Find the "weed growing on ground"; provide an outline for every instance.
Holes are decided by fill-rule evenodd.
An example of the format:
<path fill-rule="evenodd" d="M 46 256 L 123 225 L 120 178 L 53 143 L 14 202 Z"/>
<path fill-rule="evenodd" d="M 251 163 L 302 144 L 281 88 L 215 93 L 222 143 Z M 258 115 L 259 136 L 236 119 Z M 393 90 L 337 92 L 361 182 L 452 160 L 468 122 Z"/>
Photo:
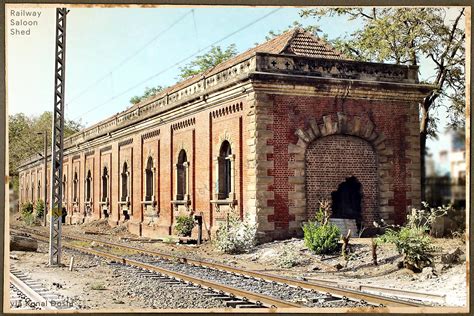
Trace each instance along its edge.
<path fill-rule="evenodd" d="M 90 288 L 93 290 L 105 290 L 107 289 L 105 285 L 101 283 L 96 283 L 92 284 Z"/>
<path fill-rule="evenodd" d="M 191 236 L 192 230 L 194 228 L 195 224 L 194 218 L 191 216 L 187 216 L 183 215 L 181 216 L 177 216 L 176 219 L 176 224 L 175 228 L 179 236 Z"/>
<path fill-rule="evenodd" d="M 253 248 L 256 244 L 257 224 L 251 223 L 247 217 L 243 221 L 237 216 L 233 214 L 229 214 L 227 222 L 220 225 L 216 232 L 216 236 L 213 242 L 216 249 L 225 253 L 232 254 L 243 253 Z"/>
<path fill-rule="evenodd" d="M 403 263 L 405 267 L 417 272 L 421 271 L 425 267 L 432 265 L 433 259 L 432 253 L 435 249 L 433 246 L 431 237 L 428 234 L 434 221 L 438 218 L 447 214 L 451 206 L 444 206 L 436 208 L 430 208 L 427 202 L 422 202 L 424 208 L 420 209 L 413 208 L 407 216 L 407 220 L 406 225 L 397 230 L 391 228 L 387 228 L 385 233 L 377 239 L 381 243 L 391 243 L 395 245 L 398 252 L 404 255 Z"/>

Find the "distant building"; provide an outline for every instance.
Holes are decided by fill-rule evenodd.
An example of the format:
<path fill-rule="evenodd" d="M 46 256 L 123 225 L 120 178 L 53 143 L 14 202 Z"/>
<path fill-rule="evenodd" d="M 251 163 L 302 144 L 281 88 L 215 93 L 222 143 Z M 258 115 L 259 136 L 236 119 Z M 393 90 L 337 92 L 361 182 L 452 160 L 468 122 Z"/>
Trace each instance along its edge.
<path fill-rule="evenodd" d="M 451 203 L 456 207 L 465 207 L 466 193 L 466 156 L 464 135 L 451 131 L 449 134 L 449 143 L 447 143 L 446 149 L 439 151 L 439 158 L 435 161 L 431 155 L 427 155 L 426 166 L 427 183 L 426 188 L 427 192 L 426 197 L 427 201 L 432 205 L 439 205 Z"/>
<path fill-rule="evenodd" d="M 301 224 L 314 215 L 321 198 L 332 201 L 333 217 L 354 219 L 367 228 L 382 217 L 387 223 L 401 224 L 405 221 L 407 208 L 420 205 L 419 109 L 418 104 L 433 87 L 418 83 L 418 67 L 351 61 L 331 46 L 301 29 L 294 29 L 220 64 L 212 69 L 176 84 L 157 95 L 65 139 L 63 191 L 68 223 L 80 223 L 93 219 L 106 218 L 112 226 L 128 220 L 130 232 L 145 236 L 160 236 L 175 233 L 176 216 L 202 213 L 205 227 L 214 232 L 229 211 L 258 223 L 259 235 L 266 240 L 293 236 L 301 233 Z M 20 167 L 20 202 L 42 198 L 42 163 L 40 158 L 34 156 Z"/>

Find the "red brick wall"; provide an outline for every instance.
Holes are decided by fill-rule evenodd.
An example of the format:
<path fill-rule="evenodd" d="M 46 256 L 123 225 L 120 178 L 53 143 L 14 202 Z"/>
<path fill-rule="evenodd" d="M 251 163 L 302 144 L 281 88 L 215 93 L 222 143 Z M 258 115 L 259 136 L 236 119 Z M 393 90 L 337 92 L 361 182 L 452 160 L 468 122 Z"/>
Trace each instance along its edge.
<path fill-rule="evenodd" d="M 366 226 L 374 221 L 378 205 L 377 186 L 377 168 L 376 155 L 371 145 L 365 140 L 353 136 L 341 135 L 331 135 L 312 142 L 308 147 L 306 153 L 306 192 L 308 216 L 313 216 L 319 206 L 319 202 L 322 198 L 331 201 L 331 193 L 337 190 L 339 184 L 345 181 L 347 177 L 355 176 L 362 186 L 362 192 L 363 196 L 361 206 L 363 220 Z"/>
<path fill-rule="evenodd" d="M 273 184 L 268 187 L 268 191 L 274 191 L 274 199 L 268 200 L 266 207 L 274 207 L 274 213 L 268 216 L 268 222 L 275 222 L 275 230 L 289 231 L 290 223 L 296 219 L 288 210 L 293 206 L 288 197 L 288 193 L 294 191 L 295 185 L 288 182 L 288 178 L 294 176 L 294 171 L 289 169 L 288 164 L 294 161 L 294 155 L 289 153 L 288 145 L 297 143 L 298 139 L 294 132 L 299 128 L 308 128 L 308 120 L 313 117 L 321 124 L 323 116 L 331 115 L 333 122 L 337 122 L 336 112 L 341 112 L 349 116 L 359 116 L 362 120 L 368 119 L 375 123 L 375 132 L 385 135 L 386 141 L 393 150 L 388 156 L 389 162 L 391 167 L 387 176 L 392 179 L 389 184 L 394 196 L 381 196 L 380 199 L 388 199 L 388 206 L 394 210 L 389 217 L 396 223 L 402 223 L 406 217 L 406 208 L 412 202 L 406 195 L 408 190 L 406 178 L 406 163 L 409 162 L 404 151 L 409 148 L 407 133 L 405 126 L 409 116 L 409 104 L 395 101 L 343 100 L 327 97 L 321 97 L 277 95 L 269 96 L 273 101 L 273 109 L 272 113 L 273 124 L 268 124 L 267 128 L 273 131 L 273 139 L 269 140 L 268 144 L 273 146 L 273 153 L 267 156 L 267 161 L 274 161 L 274 168 L 267 171 L 273 176 Z"/>

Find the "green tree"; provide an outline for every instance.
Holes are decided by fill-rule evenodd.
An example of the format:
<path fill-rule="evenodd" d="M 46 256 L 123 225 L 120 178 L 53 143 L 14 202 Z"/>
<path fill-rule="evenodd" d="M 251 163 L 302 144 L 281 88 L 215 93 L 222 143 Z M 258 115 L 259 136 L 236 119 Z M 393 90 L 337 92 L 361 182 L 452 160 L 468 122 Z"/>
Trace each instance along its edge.
<path fill-rule="evenodd" d="M 183 67 L 180 67 L 180 72 L 178 75 L 179 80 L 185 79 L 189 77 L 203 72 L 237 55 L 236 45 L 231 43 L 227 48 L 223 49 L 219 46 L 213 46 L 206 54 L 198 56 L 192 61 Z"/>
<path fill-rule="evenodd" d="M 44 112 L 38 116 L 28 116 L 23 113 L 19 113 L 9 116 L 9 171 L 14 190 L 18 192 L 18 168 L 21 162 L 33 155 L 39 154 L 43 154 L 43 135 L 37 134 L 46 132 L 50 144 L 51 140 L 52 112 Z M 64 136 L 67 137 L 77 132 L 83 127 L 81 123 L 70 120 L 66 120 L 64 126 Z"/>
<path fill-rule="evenodd" d="M 144 92 L 143 95 L 139 96 L 135 96 L 130 99 L 130 103 L 135 104 L 136 104 L 151 97 L 156 95 L 160 92 L 164 90 L 164 87 L 163 87 L 159 85 L 156 87 L 151 87 L 153 88 L 146 87 Z"/>
<path fill-rule="evenodd" d="M 435 137 L 437 130 L 436 123 L 438 118 L 432 113 L 441 106 L 445 106 L 449 109 L 450 123 L 452 127 L 464 126 L 465 92 L 465 30 L 462 22 L 465 8 L 453 9 L 449 12 L 442 8 L 326 8 L 303 10 L 299 13 L 301 17 L 314 17 L 319 19 L 324 16 L 344 16 L 351 20 L 361 21 L 361 27 L 348 36 L 333 41 L 334 46 L 345 54 L 357 60 L 365 61 L 386 62 L 408 65 L 419 65 L 422 59 L 431 61 L 434 65 L 435 75 L 428 78 L 421 78 L 421 82 L 437 86 L 420 103 L 420 140 L 422 199 L 424 198 L 425 167 L 426 141 L 428 137 Z M 447 18 L 454 12 L 453 18 Z"/>

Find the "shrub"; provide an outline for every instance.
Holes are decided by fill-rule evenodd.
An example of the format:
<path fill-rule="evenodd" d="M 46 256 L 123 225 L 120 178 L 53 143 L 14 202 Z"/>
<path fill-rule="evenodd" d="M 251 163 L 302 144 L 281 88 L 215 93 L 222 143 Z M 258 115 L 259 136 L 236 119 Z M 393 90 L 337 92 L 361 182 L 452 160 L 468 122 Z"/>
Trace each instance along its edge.
<path fill-rule="evenodd" d="M 304 238 L 305 244 L 311 251 L 317 254 L 328 254 L 334 252 L 338 247 L 338 242 L 340 235 L 340 231 L 338 227 L 329 223 L 329 218 L 331 214 L 331 206 L 329 201 L 325 200 L 321 200 L 319 203 L 319 207 L 314 216 L 314 220 L 310 220 L 303 225 Z"/>
<path fill-rule="evenodd" d="M 21 212 L 20 210 L 22 217 L 25 215 L 34 213 L 33 212 L 33 204 L 30 202 L 24 202 L 21 207 Z"/>
<path fill-rule="evenodd" d="M 31 225 L 34 224 L 35 220 L 35 217 L 33 213 L 33 204 L 30 202 L 26 202 L 21 205 L 21 207 L 20 214 L 22 219 L 27 225 Z"/>
<path fill-rule="evenodd" d="M 218 227 L 214 241 L 214 246 L 220 251 L 230 254 L 243 253 L 253 248 L 256 244 L 257 225 L 250 222 L 248 218 L 246 218 L 242 221 L 239 217 L 233 214 L 230 214 L 227 222 L 222 224 Z"/>
<path fill-rule="evenodd" d="M 304 238 L 305 244 L 311 251 L 317 254 L 328 254 L 332 253 L 337 250 L 338 246 L 338 242 L 340 235 L 340 231 L 338 227 L 334 225 L 330 224 L 322 225 L 319 222 L 309 221 L 303 225 Z"/>
<path fill-rule="evenodd" d="M 191 236 L 191 234 L 192 230 L 195 225 L 195 222 L 192 216 L 188 216 L 184 215 L 182 216 L 177 216 L 176 220 L 176 224 L 175 228 L 179 236 Z"/>
<path fill-rule="evenodd" d="M 42 218 L 44 215 L 45 206 L 44 201 L 40 199 L 36 203 L 35 210 L 35 214 L 36 218 Z"/>
<path fill-rule="evenodd" d="M 404 266 L 414 271 L 419 272 L 425 267 L 431 265 L 433 260 L 432 252 L 434 251 L 431 238 L 428 233 L 436 219 L 447 214 L 451 206 L 444 206 L 436 208 L 430 208 L 427 202 L 422 202 L 424 208 L 420 209 L 413 208 L 407 216 L 407 220 L 406 225 L 397 231 L 391 228 L 387 228 L 386 232 L 377 240 L 384 243 L 391 243 L 395 245 L 398 252 L 404 255 L 403 262 Z"/>
<path fill-rule="evenodd" d="M 415 271 L 421 271 L 423 268 L 432 264 L 432 256 L 430 252 L 434 251 L 430 236 L 426 232 L 424 226 L 418 227 L 410 227 L 406 226 L 397 231 L 388 228 L 384 235 L 380 236 L 378 240 L 384 243 L 391 243 L 395 245 L 398 252 L 404 255 L 403 263 L 405 267 Z"/>
<path fill-rule="evenodd" d="M 27 224 L 29 226 L 36 224 L 36 219 L 37 219 L 33 213 L 26 213 L 22 215 L 22 218 L 26 225 Z"/>

